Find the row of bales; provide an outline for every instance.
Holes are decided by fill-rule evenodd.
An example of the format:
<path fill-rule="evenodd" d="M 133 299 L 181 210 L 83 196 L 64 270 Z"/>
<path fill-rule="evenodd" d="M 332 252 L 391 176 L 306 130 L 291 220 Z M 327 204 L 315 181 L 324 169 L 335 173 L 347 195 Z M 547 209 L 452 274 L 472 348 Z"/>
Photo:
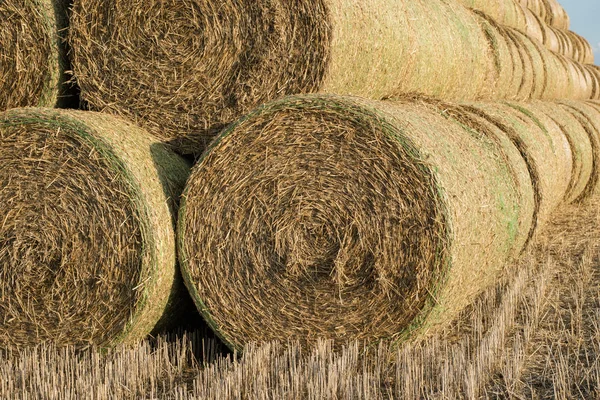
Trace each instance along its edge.
<path fill-rule="evenodd" d="M 537 0 L 533 1 L 505 0 L 459 0 L 463 5 L 482 12 L 501 24 L 521 31 L 536 39 L 547 48 L 562 55 L 583 63 L 593 63 L 593 52 L 589 42 L 579 35 L 569 30 L 569 16 L 556 0 Z"/>
<path fill-rule="evenodd" d="M 6 0 L 0 4 L 0 189 L 0 348 L 51 342 L 81 346 L 136 342 L 150 333 L 192 317 L 185 300 L 189 295 L 206 322 L 225 343 L 239 351 L 249 342 L 294 339 L 307 346 L 326 336 L 340 343 L 351 340 L 408 339 L 436 331 L 457 316 L 484 288 L 493 285 L 561 205 L 585 200 L 598 192 L 600 164 L 600 70 L 593 65 L 588 43 L 568 30 L 568 16 L 556 1 L 380 0 L 357 3 L 349 0 L 177 1 Z M 542 27 L 542 41 L 529 25 L 509 20 L 509 10 L 517 10 Z M 562 32 L 570 51 L 553 48 L 547 32 Z M 75 97 L 80 110 L 62 109 Z"/>

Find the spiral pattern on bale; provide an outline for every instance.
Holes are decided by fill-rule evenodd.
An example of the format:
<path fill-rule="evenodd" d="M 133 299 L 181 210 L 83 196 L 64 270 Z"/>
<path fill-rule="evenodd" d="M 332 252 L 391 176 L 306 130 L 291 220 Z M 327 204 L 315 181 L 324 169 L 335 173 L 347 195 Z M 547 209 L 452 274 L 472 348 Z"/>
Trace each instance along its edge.
<path fill-rule="evenodd" d="M 61 67 L 59 63 L 59 42 L 55 12 L 60 6 L 61 0 L 3 0 L 0 4 L 0 110 L 16 107 L 33 106 L 54 106 L 57 101 L 61 71 Z"/>
<path fill-rule="evenodd" d="M 187 164 L 147 133 L 128 122 L 101 113 L 25 108 L 9 110 L 0 115 L 0 222 L 0 348 L 22 346 L 50 342 L 80 346 L 91 345 L 110 345 L 120 342 L 133 342 L 148 334 L 165 310 L 175 275 L 175 261 L 173 219 L 174 203 L 187 177 Z"/>
<path fill-rule="evenodd" d="M 468 304 L 480 289 L 494 282 L 506 261 L 516 254 L 529 234 L 533 206 L 531 183 L 506 161 L 519 156 L 502 148 L 507 141 L 475 131 L 434 106 L 407 101 L 381 102 L 333 96 L 305 95 L 268 103 L 231 126 L 218 138 L 195 167 L 185 189 L 178 219 L 179 256 L 184 280 L 199 310 L 224 341 L 238 350 L 248 342 L 293 339 L 307 345 L 324 336 L 341 342 L 357 339 L 373 340 L 402 337 L 441 326 Z M 529 185 L 521 193 L 519 185 Z"/>

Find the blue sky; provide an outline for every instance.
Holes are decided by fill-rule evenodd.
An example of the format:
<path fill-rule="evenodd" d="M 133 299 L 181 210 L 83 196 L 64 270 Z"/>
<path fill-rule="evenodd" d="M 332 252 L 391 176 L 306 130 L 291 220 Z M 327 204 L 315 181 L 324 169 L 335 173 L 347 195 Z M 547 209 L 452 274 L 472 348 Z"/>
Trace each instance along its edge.
<path fill-rule="evenodd" d="M 600 0 L 558 0 L 569 15 L 571 23 L 570 29 L 586 38 L 590 43 L 594 49 L 595 60 L 595 64 L 600 65 Z"/>

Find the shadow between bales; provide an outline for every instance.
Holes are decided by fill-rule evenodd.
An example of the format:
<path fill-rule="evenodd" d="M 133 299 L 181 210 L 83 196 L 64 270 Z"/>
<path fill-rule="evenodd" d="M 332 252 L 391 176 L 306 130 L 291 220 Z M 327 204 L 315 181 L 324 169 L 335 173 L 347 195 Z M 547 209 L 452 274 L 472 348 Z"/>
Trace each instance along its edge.
<path fill-rule="evenodd" d="M 165 311 L 151 333 L 151 346 L 157 346 L 161 341 L 174 342 L 188 338 L 192 347 L 192 351 L 197 360 L 207 360 L 213 358 L 213 356 L 230 354 L 228 348 L 215 335 L 199 313 L 186 287 L 178 263 L 173 279 L 173 283 Z M 162 144 L 157 143 L 150 146 L 150 151 L 154 166 L 160 178 L 163 191 L 169 200 L 169 207 L 171 212 L 173 228 L 175 231 L 180 200 L 183 187 L 178 183 L 186 180 L 170 179 L 174 175 L 182 171 L 168 171 L 169 163 L 163 160 L 167 157 L 177 157 Z M 193 165 L 189 157 L 185 157 L 189 169 Z M 169 197 L 171 193 L 177 193 L 177 197 Z"/>

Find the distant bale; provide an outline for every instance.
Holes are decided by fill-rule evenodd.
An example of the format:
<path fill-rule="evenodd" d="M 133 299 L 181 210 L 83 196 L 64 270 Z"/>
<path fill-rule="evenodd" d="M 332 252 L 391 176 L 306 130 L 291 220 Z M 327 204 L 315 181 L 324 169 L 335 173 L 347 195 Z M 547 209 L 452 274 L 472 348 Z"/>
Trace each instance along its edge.
<path fill-rule="evenodd" d="M 16 107 L 31 106 L 54 106 L 57 102 L 62 71 L 57 20 L 56 16 L 61 17 L 59 13 L 64 11 L 64 0 L 2 0 L 0 4 L 0 110 Z"/>
<path fill-rule="evenodd" d="M 306 95 L 287 98 L 261 107 L 224 130 L 196 166 L 187 184 L 180 209 L 178 227 L 179 254 L 184 279 L 198 308 L 218 334 L 231 346 L 238 349 L 248 342 L 293 339 L 307 345 L 324 336 L 341 342 L 356 339 L 406 338 L 439 328 L 466 306 L 482 288 L 494 283 L 506 262 L 520 251 L 531 231 L 534 198 L 527 168 L 514 145 L 493 125 L 464 110 L 446 110 L 431 103 L 405 100 L 383 102 L 333 96 Z"/>
<path fill-rule="evenodd" d="M 25 108 L 6 111 L 0 115 L 0 219 L 0 348 L 30 345 L 47 342 L 78 345 L 110 345 L 120 342 L 132 342 L 145 336 L 165 311 L 175 276 L 174 204 L 187 176 L 187 165 L 146 132 L 123 120 L 95 113 L 46 109 Z"/>

